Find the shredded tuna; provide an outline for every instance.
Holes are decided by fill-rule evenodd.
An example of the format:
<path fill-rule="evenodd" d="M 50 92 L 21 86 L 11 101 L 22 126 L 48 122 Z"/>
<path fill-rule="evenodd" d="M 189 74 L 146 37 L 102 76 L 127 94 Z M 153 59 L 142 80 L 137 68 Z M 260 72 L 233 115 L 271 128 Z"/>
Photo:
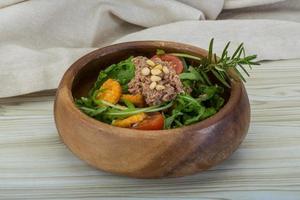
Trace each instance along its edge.
<path fill-rule="evenodd" d="M 150 89 L 150 85 L 152 81 L 150 79 L 150 75 L 146 76 L 142 75 L 142 69 L 145 67 L 151 67 L 145 62 L 149 59 L 143 56 L 139 56 L 132 59 L 135 66 L 135 77 L 128 84 L 129 88 L 129 92 L 133 94 L 141 94 L 144 96 L 145 100 L 148 105 L 156 105 L 172 100 L 180 93 L 184 92 L 182 84 L 179 77 L 176 73 L 174 69 L 169 62 L 165 62 L 158 58 L 154 59 L 155 64 L 160 64 L 164 66 L 168 67 L 170 73 L 166 74 L 163 73 L 159 76 L 163 79 L 157 83 L 166 87 L 162 90 Z"/>

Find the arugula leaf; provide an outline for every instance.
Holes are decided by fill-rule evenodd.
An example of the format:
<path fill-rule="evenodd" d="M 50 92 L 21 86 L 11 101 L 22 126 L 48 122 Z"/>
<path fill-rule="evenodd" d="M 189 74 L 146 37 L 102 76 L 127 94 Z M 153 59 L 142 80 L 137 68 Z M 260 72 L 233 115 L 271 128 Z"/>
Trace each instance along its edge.
<path fill-rule="evenodd" d="M 181 81 L 184 87 L 188 88 L 192 88 L 193 82 L 193 81 L 186 79 Z"/>
<path fill-rule="evenodd" d="M 201 120 L 203 120 L 215 114 L 217 111 L 214 107 L 209 107 L 205 109 L 205 111 L 201 117 Z"/>
<path fill-rule="evenodd" d="M 223 106 L 225 101 L 224 98 L 223 98 L 218 94 L 214 95 L 210 100 L 210 103 L 212 107 L 213 107 L 217 110 L 218 110 Z"/>
<path fill-rule="evenodd" d="M 127 84 L 130 80 L 134 78 L 135 72 L 135 67 L 132 61 L 131 62 L 132 58 L 131 56 L 130 58 L 117 64 L 117 66 L 112 69 L 108 75 L 110 79 L 111 78 L 117 80 L 121 85 L 122 86 L 127 85 Z"/>
<path fill-rule="evenodd" d="M 188 70 L 188 66 L 186 61 L 184 57 L 177 57 L 182 61 L 183 67 L 183 72 L 187 72 Z"/>
<path fill-rule="evenodd" d="M 181 73 L 179 76 L 181 80 L 199 80 L 197 76 L 198 75 L 194 75 L 196 74 L 189 72 L 185 72 L 187 73 Z"/>
<path fill-rule="evenodd" d="M 134 104 L 129 101 L 125 99 L 122 99 L 122 100 L 126 106 L 130 109 L 134 109 L 135 108 Z"/>
<path fill-rule="evenodd" d="M 107 108 L 106 107 L 92 108 L 84 107 L 80 107 L 81 110 L 88 115 L 92 117 L 93 117 L 97 116 L 101 114 L 105 111 L 106 111 Z"/>
<path fill-rule="evenodd" d="M 161 55 L 165 54 L 165 51 L 161 49 L 157 49 L 156 51 L 156 55 Z"/>
<path fill-rule="evenodd" d="M 124 93 L 128 93 L 128 90 L 129 88 L 127 84 L 123 84 L 125 85 L 121 85 L 122 91 Z"/>
<path fill-rule="evenodd" d="M 113 108 L 109 110 L 102 115 L 104 115 L 111 118 L 111 119 L 115 119 L 122 118 L 137 114 L 143 112 L 148 113 L 152 112 L 156 112 L 165 110 L 169 108 L 173 105 L 173 101 L 170 102 L 158 105 L 150 106 L 151 107 L 137 108 L 128 108 L 124 110 L 120 110 L 120 109 Z"/>
<path fill-rule="evenodd" d="M 203 83 L 205 82 L 203 78 L 199 72 L 194 68 L 191 65 L 188 69 L 189 72 L 185 72 L 180 74 L 179 77 L 182 80 L 186 80 L 199 81 Z"/>
<path fill-rule="evenodd" d="M 186 94 L 182 94 L 178 95 L 174 101 L 174 106 L 172 111 L 168 113 L 165 113 L 165 121 L 164 128 L 166 129 L 175 128 L 195 123 L 205 119 L 213 115 L 222 107 L 224 103 L 224 99 L 219 95 L 223 93 L 223 88 L 217 85 L 213 86 L 201 85 L 194 87 L 193 96 Z M 199 96 L 196 98 L 192 97 L 194 96 Z"/>
<path fill-rule="evenodd" d="M 78 106 L 85 106 L 83 107 L 93 108 L 93 103 L 92 99 L 84 97 L 79 98 L 81 99 L 75 99 L 75 104 Z"/>
<path fill-rule="evenodd" d="M 181 73 L 179 76 L 182 81 L 183 82 L 187 80 L 199 82 L 200 84 L 211 85 L 213 85 L 212 84 L 209 79 L 206 73 L 198 68 L 195 68 L 191 66 L 188 68 L 188 72 Z"/>
<path fill-rule="evenodd" d="M 188 125 L 199 121 L 200 118 L 203 114 L 205 110 L 205 107 L 200 104 L 196 99 L 191 96 L 187 94 L 181 94 L 176 97 L 175 102 L 175 106 L 172 111 L 170 115 L 164 115 L 166 116 L 165 121 L 164 128 L 167 129 L 178 127 L 184 125 Z"/>
<path fill-rule="evenodd" d="M 102 106 L 103 107 L 96 107 L 93 103 L 93 101 L 89 98 L 82 97 L 79 99 L 75 99 L 75 103 L 77 107 L 79 107 L 81 111 L 82 111 L 88 115 L 92 117 L 98 116 L 99 115 L 106 111 L 106 107 Z"/>
<path fill-rule="evenodd" d="M 164 129 L 169 129 L 171 128 L 173 123 L 175 122 L 176 118 L 177 118 L 181 115 L 183 115 L 183 113 L 176 109 L 175 109 L 173 110 L 172 111 L 172 115 L 168 117 L 165 117 L 164 124 Z"/>
<path fill-rule="evenodd" d="M 128 91 L 128 87 L 127 85 L 132 78 L 133 80 L 135 73 L 135 67 L 132 61 L 132 56 L 128 58 L 128 59 L 120 61 L 119 63 L 110 65 L 109 67 L 104 70 L 100 71 L 100 72 L 96 81 L 94 84 L 93 88 L 89 91 L 89 96 L 92 97 L 96 90 L 98 90 L 103 83 L 109 78 L 110 78 L 114 79 L 118 81 L 122 87 L 123 92 L 127 92 Z"/>
<path fill-rule="evenodd" d="M 220 87 L 216 85 L 214 86 L 209 86 L 204 85 L 200 86 L 196 88 L 195 87 L 194 94 L 195 96 L 199 96 L 198 97 L 197 99 L 200 101 L 205 101 L 210 99 L 215 95 L 218 93 L 222 93 L 223 91 Z"/>

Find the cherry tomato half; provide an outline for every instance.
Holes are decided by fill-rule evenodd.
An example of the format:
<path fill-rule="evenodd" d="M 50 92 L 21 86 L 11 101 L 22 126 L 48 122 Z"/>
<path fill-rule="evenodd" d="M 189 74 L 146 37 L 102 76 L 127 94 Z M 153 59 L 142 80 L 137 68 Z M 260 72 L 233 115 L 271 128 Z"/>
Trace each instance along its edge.
<path fill-rule="evenodd" d="M 177 57 L 173 55 L 168 54 L 165 54 L 161 55 L 156 55 L 151 58 L 152 59 L 159 58 L 163 61 L 165 61 L 170 62 L 173 67 L 174 67 L 177 74 L 180 74 L 183 70 L 183 64 L 181 60 Z"/>
<path fill-rule="evenodd" d="M 164 123 L 164 118 L 161 113 L 157 112 L 153 113 L 152 113 L 142 121 L 139 123 L 134 127 L 135 129 L 144 130 L 159 130 L 163 129 Z"/>

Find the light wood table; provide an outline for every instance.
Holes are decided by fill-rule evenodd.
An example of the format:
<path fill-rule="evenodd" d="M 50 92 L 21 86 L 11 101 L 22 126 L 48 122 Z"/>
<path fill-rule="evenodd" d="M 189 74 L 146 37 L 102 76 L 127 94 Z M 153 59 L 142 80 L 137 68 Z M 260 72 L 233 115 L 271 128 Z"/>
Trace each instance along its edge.
<path fill-rule="evenodd" d="M 59 139 L 53 120 L 53 92 L 47 92 L 0 100 L 0 199 L 113 199 L 164 199 L 268 199 L 283 199 L 287 200 L 300 199 L 300 60 L 284 60 L 273 62 L 266 62 L 252 70 L 251 76 L 246 84 L 252 107 L 252 120 L 249 132 L 245 140 L 240 147 L 229 159 L 213 169 L 196 175 L 173 179 L 148 180 L 134 179 L 117 176 L 102 172 L 90 167 L 73 155 Z"/>

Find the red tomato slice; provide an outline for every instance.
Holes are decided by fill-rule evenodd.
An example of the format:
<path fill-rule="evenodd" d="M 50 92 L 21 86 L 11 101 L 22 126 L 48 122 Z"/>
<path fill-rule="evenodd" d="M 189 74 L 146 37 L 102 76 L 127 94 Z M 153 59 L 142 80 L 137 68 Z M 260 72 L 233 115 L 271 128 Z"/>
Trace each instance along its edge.
<path fill-rule="evenodd" d="M 139 123 L 134 127 L 135 129 L 144 130 L 159 130 L 163 129 L 164 123 L 164 118 L 161 113 L 157 112 L 150 114 L 149 116 Z"/>
<path fill-rule="evenodd" d="M 169 54 L 165 54 L 161 55 L 156 55 L 151 58 L 152 59 L 156 58 L 160 58 L 162 61 L 166 61 L 171 63 L 171 64 L 175 69 L 176 73 L 179 74 L 183 71 L 183 64 L 181 60 L 177 57 Z"/>

